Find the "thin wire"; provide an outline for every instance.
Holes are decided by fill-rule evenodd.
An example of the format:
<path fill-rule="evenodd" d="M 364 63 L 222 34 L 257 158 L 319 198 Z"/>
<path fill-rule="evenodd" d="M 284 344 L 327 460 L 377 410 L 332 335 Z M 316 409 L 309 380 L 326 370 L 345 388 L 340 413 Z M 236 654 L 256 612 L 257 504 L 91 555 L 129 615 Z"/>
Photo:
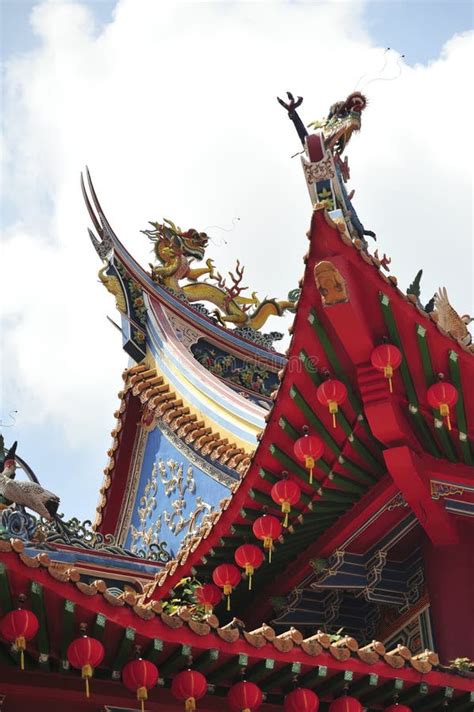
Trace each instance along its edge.
<path fill-rule="evenodd" d="M 401 76 L 402 72 L 402 64 L 401 60 L 405 57 L 404 53 L 397 58 L 398 75 L 391 77 L 377 77 L 371 80 L 365 85 L 364 89 L 372 83 L 376 82 L 377 81 L 393 81 L 397 79 Z"/>
<path fill-rule="evenodd" d="M 18 413 L 18 411 L 17 410 L 13 410 L 9 412 L 9 416 L 10 418 L 13 422 L 9 425 L 5 424 L 1 419 L 0 421 L 0 427 L 9 428 L 14 427 L 16 423 L 16 419 L 14 415 Z"/>
<path fill-rule="evenodd" d="M 399 73 L 392 77 L 386 77 L 382 76 L 387 68 L 390 54 L 394 51 L 389 47 L 384 50 L 383 57 L 383 63 L 381 68 L 377 72 L 375 76 L 364 83 L 359 87 L 359 86 L 363 80 L 369 77 L 371 73 L 366 73 L 360 77 L 355 86 L 356 90 L 358 86 L 361 91 L 365 91 L 366 87 L 377 81 L 393 81 L 399 78 L 402 73 L 402 62 L 401 60 L 405 58 L 405 54 L 398 55 L 396 62 Z"/>
<path fill-rule="evenodd" d="M 384 51 L 383 55 L 383 59 L 384 61 L 382 66 L 380 70 L 378 70 L 378 74 L 382 73 L 385 69 L 387 64 L 387 53 L 391 51 L 391 47 L 387 47 Z M 369 72 L 366 72 L 360 77 L 354 87 L 353 91 L 357 91 L 356 90 L 359 84 L 363 79 L 369 75 Z"/>
<path fill-rule="evenodd" d="M 225 232 L 233 232 L 236 226 L 236 222 L 240 221 L 240 217 L 232 217 L 232 227 L 227 228 L 217 225 L 206 226 L 204 229 L 205 232 L 210 229 L 217 229 L 221 230 Z M 226 239 L 225 241 L 224 237 L 223 240 L 219 245 L 216 241 L 212 236 L 209 236 L 210 241 L 216 246 L 220 246 L 223 244 L 228 244 Z"/>

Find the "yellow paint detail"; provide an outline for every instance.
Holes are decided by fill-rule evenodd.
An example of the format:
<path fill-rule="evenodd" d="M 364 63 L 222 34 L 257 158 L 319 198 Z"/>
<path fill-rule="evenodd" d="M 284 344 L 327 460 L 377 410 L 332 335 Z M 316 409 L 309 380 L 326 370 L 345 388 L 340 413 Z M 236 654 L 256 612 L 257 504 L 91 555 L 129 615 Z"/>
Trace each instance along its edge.
<path fill-rule="evenodd" d="M 218 401 L 210 397 L 190 382 L 176 364 L 166 357 L 163 360 L 168 368 L 176 376 L 178 384 L 182 383 L 184 388 L 195 396 L 201 402 L 224 419 L 233 422 L 239 429 L 247 431 L 249 435 L 248 441 L 241 438 L 233 432 L 225 428 L 221 423 L 217 422 L 201 411 L 194 403 L 190 403 L 179 389 L 178 385 L 169 386 L 179 392 L 179 397 L 183 402 L 183 406 L 188 407 L 190 412 L 205 422 L 205 427 L 209 427 L 214 432 L 218 432 L 222 438 L 227 438 L 248 453 L 252 453 L 256 446 L 256 435 L 260 432 L 261 428 L 236 415 L 220 405 Z M 147 367 L 156 369 L 157 374 L 163 377 L 164 381 L 169 382 L 165 375 L 149 350 L 148 349 L 145 361 Z"/>

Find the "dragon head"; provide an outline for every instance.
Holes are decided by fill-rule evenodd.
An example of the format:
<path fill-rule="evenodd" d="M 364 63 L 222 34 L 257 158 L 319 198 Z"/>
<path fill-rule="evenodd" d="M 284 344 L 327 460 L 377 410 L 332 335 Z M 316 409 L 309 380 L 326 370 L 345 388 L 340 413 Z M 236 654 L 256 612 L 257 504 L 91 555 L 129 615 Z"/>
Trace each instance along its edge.
<path fill-rule="evenodd" d="M 322 129 L 326 145 L 330 149 L 339 155 L 342 154 L 353 133 L 361 129 L 361 114 L 367 105 L 367 100 L 365 96 L 359 92 L 354 92 L 349 95 L 345 101 L 339 101 L 332 105 L 326 118 L 322 121 L 313 122 L 308 126 Z"/>
<path fill-rule="evenodd" d="M 204 232 L 199 232 L 192 228 L 184 232 L 170 220 L 164 219 L 163 223 L 153 222 L 149 222 L 153 229 L 141 231 L 155 244 L 155 251 L 158 257 L 161 249 L 166 248 L 175 253 L 178 252 L 198 260 L 202 260 L 209 240 L 208 235 Z"/>
<path fill-rule="evenodd" d="M 208 244 L 209 238 L 205 232 L 199 232 L 192 228 L 181 234 L 181 243 L 183 247 L 183 251 L 188 255 L 194 257 L 199 260 L 202 260 L 205 254 L 205 250 Z"/>

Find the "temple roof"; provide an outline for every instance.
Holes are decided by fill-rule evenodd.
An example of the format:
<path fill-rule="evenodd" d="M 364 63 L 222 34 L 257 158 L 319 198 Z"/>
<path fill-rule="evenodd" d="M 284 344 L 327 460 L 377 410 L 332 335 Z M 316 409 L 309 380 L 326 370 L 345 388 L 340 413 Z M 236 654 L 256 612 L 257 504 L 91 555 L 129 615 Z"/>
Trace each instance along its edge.
<path fill-rule="evenodd" d="M 267 702 L 281 703 L 281 694 L 289 688 L 296 674 L 301 685 L 314 688 L 322 699 L 329 700 L 341 693 L 345 684 L 351 682 L 351 691 L 365 704 L 375 709 L 392 699 L 394 692 L 398 693 L 400 702 L 418 700 L 424 709 L 432 709 L 428 703 L 451 699 L 450 710 L 462 709 L 465 702 L 472 699 L 472 681 L 443 671 L 435 654 L 428 651 L 415 656 L 403 645 L 387 651 L 382 643 L 375 641 L 361 648 L 355 639 L 346 636 L 335 639 L 321 631 L 306 639 L 294 628 L 278 636 L 267 624 L 248 632 L 237 619 L 222 627 L 214 614 L 204 620 L 195 620 L 190 609 L 183 609 L 172 615 L 164 613 L 160 601 L 146 601 L 136 593 L 127 592 L 117 596 L 109 592 L 102 581 L 84 582 L 76 568 L 59 568 L 44 551 L 34 556 L 25 555 L 23 543 L 17 539 L 1 543 L 2 561 L 0 580 L 4 610 L 11 608 L 11 601 L 21 592 L 26 592 L 32 609 L 40 619 L 40 633 L 26 651 L 35 658 L 39 653 L 39 669 L 53 674 L 59 669 L 66 673 L 65 651 L 75 632 L 75 621 L 86 623 L 92 634 L 103 641 L 107 652 L 104 662 L 97 671 L 93 685 L 100 689 L 100 680 L 117 679 L 117 673 L 128 659 L 132 646 L 138 644 L 146 657 L 158 665 L 162 681 L 166 686 L 168 678 L 193 661 L 193 668 L 204 672 L 214 694 L 219 695 L 241 671 L 246 670 L 246 679 L 257 682 L 267 694 Z M 79 675 L 68 678 L 71 689 L 79 686 Z M 157 689 L 149 699 L 160 699 Z M 27 669 L 31 669 L 31 658 L 27 655 Z"/>
<path fill-rule="evenodd" d="M 255 585 L 268 615 L 268 597 L 287 592 L 307 575 L 311 556 L 329 554 L 343 538 L 340 531 L 350 533 L 373 515 L 380 518 L 373 536 L 406 517 L 406 510 L 394 512 L 387 506 L 400 490 L 416 516 L 427 506 L 433 517 L 420 517 L 428 536 L 455 540 L 455 522 L 432 493 L 433 483 L 444 480 L 456 484 L 473 481 L 472 438 L 474 431 L 474 403 L 463 396 L 474 375 L 474 362 L 471 351 L 440 329 L 430 316 L 397 288 L 395 278 L 383 275 L 381 262 L 368 254 L 361 242 L 348 237 L 344 222 L 333 222 L 322 208 L 313 213 L 304 280 L 281 385 L 249 469 L 224 507 L 218 520 L 185 546 L 158 577 L 154 596 L 162 599 L 180 578 L 191 571 L 201 580 L 207 580 L 216 564 L 233 559 L 233 549 L 247 540 L 252 541 L 251 524 L 263 511 L 279 512 L 268 493 L 285 469 L 302 486 L 302 497 L 293 514 L 291 525 L 277 543 L 272 565 L 265 563 L 255 576 Z M 302 434 L 304 424 L 323 439 L 326 448 L 318 466 L 318 479 L 311 488 L 308 483 L 306 470 L 294 459 L 293 443 Z M 427 402 L 426 391 L 441 371 L 457 386 L 459 397 L 452 416 L 452 431 Z M 337 429 L 333 429 L 330 414 L 317 403 L 314 392 L 326 373 L 333 374 L 348 388 L 349 398 L 339 411 Z M 314 269 L 323 260 L 329 260 L 342 275 L 349 297 L 342 303 L 326 305 L 317 288 Z M 398 347 L 404 357 L 400 369 L 394 373 L 393 395 L 389 393 L 386 379 L 370 365 L 371 350 L 385 338 Z M 415 458 L 412 464 L 419 471 L 420 489 L 393 480 L 391 457 L 394 451 L 402 457 Z M 252 601 L 240 585 L 235 609 L 241 614 Z"/>

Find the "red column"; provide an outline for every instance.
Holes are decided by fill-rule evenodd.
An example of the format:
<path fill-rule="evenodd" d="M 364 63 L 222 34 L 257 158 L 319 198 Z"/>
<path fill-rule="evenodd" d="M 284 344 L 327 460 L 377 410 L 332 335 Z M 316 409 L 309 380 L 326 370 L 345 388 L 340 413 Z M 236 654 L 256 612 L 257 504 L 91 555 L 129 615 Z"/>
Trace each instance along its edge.
<path fill-rule="evenodd" d="M 458 520 L 459 544 L 449 546 L 436 546 L 427 538 L 424 545 L 424 553 L 425 573 L 430 601 L 432 622 L 436 649 L 442 663 L 446 664 L 450 660 L 460 657 L 474 658 L 474 522 L 467 520 Z"/>

